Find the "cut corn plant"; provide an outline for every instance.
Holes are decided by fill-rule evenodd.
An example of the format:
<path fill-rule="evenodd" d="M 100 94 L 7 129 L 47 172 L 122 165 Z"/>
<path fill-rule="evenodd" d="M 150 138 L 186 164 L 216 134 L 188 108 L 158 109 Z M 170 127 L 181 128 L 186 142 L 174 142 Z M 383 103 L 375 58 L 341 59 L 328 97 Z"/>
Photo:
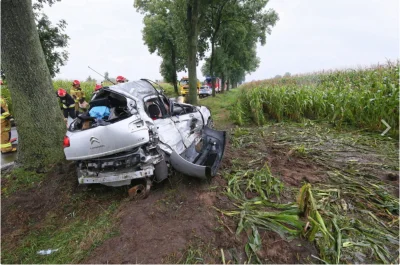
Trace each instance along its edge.
<path fill-rule="evenodd" d="M 256 253 L 260 248 L 262 244 L 258 229 L 262 229 L 275 232 L 284 238 L 294 238 L 300 234 L 304 224 L 299 218 L 297 205 L 292 203 L 286 204 L 279 202 L 279 197 L 283 187 L 283 183 L 272 175 L 266 164 L 262 169 L 253 171 L 239 171 L 233 174 L 228 175 L 228 185 L 226 190 L 226 194 L 234 203 L 236 209 L 227 211 L 218 209 L 223 214 L 237 219 L 238 223 L 236 233 L 237 235 L 244 231 L 247 231 L 249 240 L 245 248 L 249 263 L 261 262 Z M 247 195 L 252 194 L 251 198 Z"/>
<path fill-rule="evenodd" d="M 320 251 L 320 258 L 329 263 L 376 263 L 380 262 L 387 263 L 395 263 L 398 258 L 398 200 L 387 192 L 384 186 L 377 181 L 346 176 L 338 172 L 331 175 L 333 185 L 324 185 L 325 189 L 317 188 L 312 191 L 310 184 L 305 184 L 300 190 L 298 198 L 299 210 L 308 218 L 310 229 L 302 232 L 311 241 L 315 241 Z"/>

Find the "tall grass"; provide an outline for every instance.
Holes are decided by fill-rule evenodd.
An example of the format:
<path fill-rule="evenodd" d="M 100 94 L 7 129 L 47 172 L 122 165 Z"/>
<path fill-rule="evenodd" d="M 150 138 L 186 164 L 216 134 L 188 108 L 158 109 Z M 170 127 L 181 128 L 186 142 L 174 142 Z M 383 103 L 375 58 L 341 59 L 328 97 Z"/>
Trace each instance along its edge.
<path fill-rule="evenodd" d="M 86 101 L 90 101 L 91 98 L 95 88 L 96 82 L 82 82 L 81 81 L 80 86 L 84 92 L 86 100 Z M 72 81 L 74 80 L 64 80 L 58 79 L 60 80 L 54 80 L 53 82 L 53 86 L 55 90 L 55 91 L 60 88 L 62 88 L 66 89 L 68 93 L 69 93 L 72 86 Z M 104 83 L 104 86 L 111 85 L 113 85 L 110 83 Z"/>
<path fill-rule="evenodd" d="M 328 120 L 337 126 L 350 125 L 375 131 L 382 131 L 387 127 L 381 122 L 382 118 L 393 128 L 389 133 L 397 136 L 399 132 L 399 71 L 400 61 L 388 63 L 384 65 L 363 69 L 355 69 L 321 72 L 311 74 L 271 79 L 244 84 L 238 97 L 235 111 L 230 114 L 233 120 L 240 125 L 246 122 L 252 122 L 258 125 L 265 124 L 267 120 L 281 121 L 285 119 L 300 121 L 304 118 Z"/>

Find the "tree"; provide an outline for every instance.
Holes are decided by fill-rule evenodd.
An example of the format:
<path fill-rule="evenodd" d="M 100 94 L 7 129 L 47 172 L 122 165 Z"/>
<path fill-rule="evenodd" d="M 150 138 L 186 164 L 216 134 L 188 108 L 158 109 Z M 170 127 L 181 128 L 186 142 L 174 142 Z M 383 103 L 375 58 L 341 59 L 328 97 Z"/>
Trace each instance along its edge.
<path fill-rule="evenodd" d="M 173 84 L 176 92 L 178 89 L 176 72 L 183 71 L 186 67 L 191 68 L 189 71 L 189 80 L 192 79 L 189 99 L 193 103 L 197 103 L 197 80 L 196 71 L 197 63 L 204 57 L 205 51 L 209 48 L 205 36 L 198 33 L 199 28 L 198 24 L 202 21 L 199 9 L 203 2 L 205 3 L 210 0 L 171 0 L 159 1 L 135 0 L 134 5 L 138 12 L 145 14 L 144 21 L 143 38 L 151 53 L 156 52 L 162 59 L 162 63 L 160 67 L 160 72 L 166 80 L 170 80 Z M 194 22 L 191 25 L 188 21 Z"/>
<path fill-rule="evenodd" d="M 230 1 L 228 0 L 214 0 L 210 5 L 209 9 L 205 13 L 206 26 L 205 28 L 209 30 L 205 33 L 210 37 L 211 49 L 211 53 L 209 63 L 209 73 L 212 78 L 212 95 L 214 98 L 216 93 L 215 88 L 215 77 L 214 79 L 215 74 L 214 70 L 215 50 L 215 45 L 217 41 L 218 34 L 225 14 L 225 10 L 230 8 L 224 9 Z M 235 0 L 231 2 L 236 2 Z"/>
<path fill-rule="evenodd" d="M 17 158 L 17 162 L 27 168 L 34 169 L 41 171 L 50 164 L 54 164 L 64 158 L 62 143 L 65 130 L 65 126 L 53 88 L 50 73 L 40 41 L 32 8 L 31 1 L 23 1 L 3 0 L 1 4 L 2 42 L 1 49 L 2 61 L 7 77 L 8 86 L 10 90 L 14 108 L 14 116 L 18 124 L 19 141 Z"/>
<path fill-rule="evenodd" d="M 133 6 L 140 12 L 146 14 L 143 20 L 144 26 L 143 31 L 143 37 L 144 43 L 148 46 L 150 54 L 156 52 L 162 58 L 162 62 L 160 66 L 160 73 L 166 81 L 172 83 L 174 87 L 175 93 L 178 93 L 177 77 L 176 72 L 184 70 L 185 59 L 182 42 L 182 30 L 178 22 L 179 11 L 177 11 L 177 5 L 172 1 L 166 1 L 160 2 L 156 1 L 152 2 L 136 0 Z"/>
<path fill-rule="evenodd" d="M 208 0 L 187 0 L 186 3 L 186 20 L 185 20 L 187 40 L 187 57 L 188 55 L 187 64 L 189 79 L 189 95 L 188 99 L 189 103 L 196 105 L 197 103 L 197 62 L 197 57 L 199 50 L 199 28 L 205 18 L 205 16 L 209 2 Z M 202 39 L 200 35 L 201 41 Z"/>
<path fill-rule="evenodd" d="M 228 79 L 228 87 L 231 83 L 233 88 L 244 78 L 246 73 L 250 73 L 256 70 L 259 64 L 259 60 L 256 53 L 256 43 L 259 42 L 264 45 L 266 41 L 266 35 L 270 34 L 272 25 L 273 27 L 278 19 L 278 15 L 275 11 L 271 10 L 264 11 L 268 1 L 260 0 L 255 0 L 251 1 L 247 0 L 214 0 L 211 5 L 211 10 L 208 14 L 207 24 L 209 29 L 209 33 L 211 45 L 211 56 L 206 59 L 209 71 L 203 72 L 204 74 L 219 75 L 224 83 Z"/>
<path fill-rule="evenodd" d="M 155 53 L 162 58 L 162 62 L 160 66 L 160 72 L 166 80 L 174 85 L 175 92 L 178 93 L 177 79 L 177 72 L 184 71 L 188 64 L 188 50 L 186 28 L 186 0 L 166 1 L 151 1 L 135 0 L 134 5 L 138 12 L 145 14 L 144 21 L 143 36 L 143 40 L 148 47 L 150 53 Z M 196 63 L 203 58 L 207 47 L 206 42 L 204 38 L 200 38 L 198 48 Z"/>
<path fill-rule="evenodd" d="M 96 80 L 94 79 L 92 79 L 90 75 L 89 75 L 87 79 L 86 78 L 86 82 L 92 82 Z"/>
<path fill-rule="evenodd" d="M 144 18 L 143 40 L 148 47 L 150 53 L 156 52 L 162 59 L 162 63 L 160 67 L 160 72 L 164 78 L 174 86 L 175 93 L 178 93 L 177 78 L 177 71 L 183 71 L 186 63 L 185 56 L 186 50 L 184 44 L 184 31 L 179 19 L 180 13 L 179 6 L 173 1 L 164 1 L 162 4 L 158 2 L 154 2 L 154 5 L 141 6 L 141 2 L 136 0 L 135 4 L 138 10 L 152 10 Z"/>
<path fill-rule="evenodd" d="M 284 77 L 290 77 L 291 75 L 291 73 L 290 72 L 286 72 L 284 75 Z"/>
<path fill-rule="evenodd" d="M 65 50 L 59 50 L 68 46 L 69 36 L 63 33 L 67 25 L 66 20 L 60 20 L 58 24 L 54 27 L 46 15 L 41 13 L 35 13 L 35 18 L 39 35 L 40 42 L 45 56 L 46 62 L 52 77 L 55 77 L 56 74 L 60 72 L 60 67 L 65 65 L 65 64 L 68 59 L 68 52 Z"/>
<path fill-rule="evenodd" d="M 107 72 L 105 72 L 104 75 L 105 80 L 104 81 L 108 80 L 109 78 L 109 73 Z"/>
<path fill-rule="evenodd" d="M 64 48 L 68 47 L 69 36 L 63 33 L 67 25 L 66 20 L 60 20 L 55 27 L 50 21 L 46 15 L 41 12 L 42 8 L 44 7 L 44 3 L 51 5 L 62 0 L 37 0 L 32 6 L 33 8 L 35 20 L 42 48 L 45 55 L 46 62 L 50 72 L 51 76 L 54 77 L 60 71 L 60 67 L 65 65 L 68 58 L 68 53 Z"/>

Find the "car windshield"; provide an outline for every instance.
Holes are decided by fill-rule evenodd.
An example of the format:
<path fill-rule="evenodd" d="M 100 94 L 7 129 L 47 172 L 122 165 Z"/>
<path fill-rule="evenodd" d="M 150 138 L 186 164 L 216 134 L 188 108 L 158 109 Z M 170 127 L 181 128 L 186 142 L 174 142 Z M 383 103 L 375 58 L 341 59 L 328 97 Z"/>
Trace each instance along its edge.
<path fill-rule="evenodd" d="M 180 84 L 187 85 L 189 84 L 189 80 L 185 79 L 181 79 L 183 80 L 180 80 Z"/>
<path fill-rule="evenodd" d="M 131 95 L 137 98 L 141 99 L 149 95 L 156 95 L 158 94 L 156 90 L 151 84 L 146 81 L 142 80 L 138 80 L 140 81 L 132 81 L 132 82 L 117 84 L 119 85 L 110 86 L 109 89 L 118 92 L 126 93 Z"/>

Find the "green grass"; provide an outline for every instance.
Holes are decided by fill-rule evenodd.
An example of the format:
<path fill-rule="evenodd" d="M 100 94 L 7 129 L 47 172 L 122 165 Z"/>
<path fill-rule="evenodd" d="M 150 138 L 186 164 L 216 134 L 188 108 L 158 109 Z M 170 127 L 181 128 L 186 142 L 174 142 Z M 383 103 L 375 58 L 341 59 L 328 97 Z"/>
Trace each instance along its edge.
<path fill-rule="evenodd" d="M 195 240 L 189 241 L 186 248 L 179 253 L 174 252 L 163 258 L 162 263 L 167 264 L 201 264 L 216 263 L 215 261 L 220 259 L 220 252 L 216 249 L 209 243 L 205 243 L 195 236 Z"/>
<path fill-rule="evenodd" d="M 63 221 L 58 218 L 52 218 L 49 216 L 45 226 L 41 229 L 32 230 L 23 240 L 21 244 L 15 249 L 8 249 L 3 244 L 2 253 L 2 263 L 47 264 L 68 264 L 81 262 L 84 258 L 88 256 L 95 247 L 108 238 L 115 235 L 114 221 L 114 213 L 117 208 L 118 204 L 114 202 L 98 216 L 92 217 L 87 217 L 71 216 L 68 218 L 73 218 L 72 221 Z M 49 255 L 41 255 L 37 254 L 38 250 L 57 249 L 59 250 Z"/>
<path fill-rule="evenodd" d="M 28 171 L 22 168 L 16 168 L 6 175 L 2 175 L 2 185 L 1 192 L 2 196 L 8 196 L 16 191 L 21 190 L 25 190 L 31 188 L 37 184 L 42 181 L 46 174 L 39 174 L 33 171 Z"/>
<path fill-rule="evenodd" d="M 197 104 L 207 106 L 211 110 L 211 114 L 214 121 L 214 125 L 218 128 L 222 128 L 226 125 L 230 123 L 229 117 L 231 112 L 235 111 L 236 106 L 235 102 L 237 101 L 237 97 L 239 93 L 239 89 L 232 89 L 221 94 L 217 94 L 216 97 L 208 97 L 199 101 Z"/>
<path fill-rule="evenodd" d="M 381 122 L 382 118 L 393 128 L 389 131 L 389 135 L 397 136 L 399 132 L 399 70 L 400 62 L 393 63 L 389 62 L 385 65 L 364 69 L 352 69 L 341 71 L 331 71 L 253 82 L 243 85 L 235 103 L 231 118 L 240 125 L 250 122 L 259 125 L 265 124 L 269 120 L 281 121 L 285 119 L 301 122 L 304 118 L 330 121 L 334 125 L 340 128 L 344 125 L 349 125 L 374 131 L 381 132 L 387 127 Z"/>
<path fill-rule="evenodd" d="M 165 95 L 169 98 L 173 97 L 177 97 L 178 95 L 179 94 L 175 93 L 173 85 L 172 85 L 168 83 L 161 83 L 159 84 L 164 90 Z"/>

